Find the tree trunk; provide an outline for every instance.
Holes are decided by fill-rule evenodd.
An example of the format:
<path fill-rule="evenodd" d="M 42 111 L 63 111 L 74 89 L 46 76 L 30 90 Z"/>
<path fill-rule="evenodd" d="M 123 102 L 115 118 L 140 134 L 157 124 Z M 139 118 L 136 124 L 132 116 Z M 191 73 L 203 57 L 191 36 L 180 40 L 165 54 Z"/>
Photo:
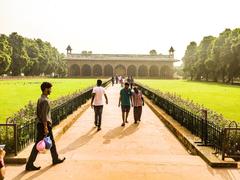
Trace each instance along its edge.
<path fill-rule="evenodd" d="M 225 83 L 225 72 L 226 71 L 222 70 L 222 82 Z"/>

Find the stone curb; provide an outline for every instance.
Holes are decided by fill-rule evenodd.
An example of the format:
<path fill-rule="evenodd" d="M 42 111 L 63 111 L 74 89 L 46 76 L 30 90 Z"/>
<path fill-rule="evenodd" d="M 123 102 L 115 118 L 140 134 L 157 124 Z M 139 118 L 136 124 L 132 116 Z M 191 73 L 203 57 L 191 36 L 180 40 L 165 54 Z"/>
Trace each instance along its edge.
<path fill-rule="evenodd" d="M 84 112 L 90 107 L 91 100 L 88 100 L 87 102 L 80 107 L 65 119 L 61 121 L 59 125 L 55 126 L 53 129 L 53 134 L 56 142 L 57 141 L 58 141 L 63 134 L 71 127 L 82 114 Z M 4 160 L 6 164 L 24 164 L 26 163 L 31 150 L 33 145 L 33 143 L 32 143 L 16 156 L 12 157 L 6 157 Z"/>
<path fill-rule="evenodd" d="M 238 168 L 238 163 L 234 161 L 234 160 L 230 158 L 226 159 L 226 161 L 223 161 L 215 155 L 213 153 L 214 150 L 210 147 L 204 146 L 199 146 L 194 142 L 201 140 L 196 136 L 192 134 L 192 133 L 182 126 L 175 120 L 170 116 L 167 114 L 150 100 L 146 97 L 145 96 L 145 101 L 148 105 L 153 111 L 160 119 L 165 125 L 176 137 L 192 155 L 197 155 L 201 157 L 208 165 L 214 168 Z"/>

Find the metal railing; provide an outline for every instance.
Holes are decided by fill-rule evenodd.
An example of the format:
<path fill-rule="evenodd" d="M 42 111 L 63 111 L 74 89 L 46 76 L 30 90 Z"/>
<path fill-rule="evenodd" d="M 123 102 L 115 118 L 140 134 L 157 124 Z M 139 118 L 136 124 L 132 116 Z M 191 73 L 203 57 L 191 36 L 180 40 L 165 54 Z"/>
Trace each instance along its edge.
<path fill-rule="evenodd" d="M 152 102 L 162 109 L 168 114 L 174 118 L 179 123 L 186 128 L 193 134 L 201 138 L 201 142 L 195 142 L 201 145 L 206 146 L 211 146 L 215 150 L 214 154 L 222 154 L 223 161 L 225 157 L 230 157 L 236 160 L 240 159 L 240 129 L 235 122 L 235 127 L 225 127 L 223 128 L 211 122 L 206 118 L 203 118 L 198 116 L 170 101 L 162 97 L 152 90 L 145 88 L 140 84 L 136 83 L 139 88 L 146 97 L 152 100 Z"/>
<path fill-rule="evenodd" d="M 228 127 L 224 128 L 224 138 L 225 136 L 223 143 L 222 161 L 223 159 L 224 161 L 225 157 L 230 157 L 236 160 L 240 160 L 240 131 L 238 126 L 236 122 L 231 122 Z"/>
<path fill-rule="evenodd" d="M 6 144 L 5 149 L 8 152 L 15 153 L 13 154 L 17 155 L 17 124 L 0 124 L 0 144 Z"/>
<path fill-rule="evenodd" d="M 34 117 L 32 120 L 30 120 L 23 124 L 18 125 L 17 123 L 12 123 L 0 124 L 0 144 L 6 144 L 5 148 L 8 154 L 13 154 L 17 155 L 17 153 L 23 149 L 35 140 L 36 134 L 36 121 Z M 78 95 L 70 99 L 56 107 L 52 109 L 51 115 L 53 126 L 57 125 L 70 114 L 74 112 L 77 108 L 86 103 L 87 100 L 91 98 L 92 88 L 89 88 Z M 104 88 L 105 87 L 112 81 L 108 80 L 103 83 Z"/>

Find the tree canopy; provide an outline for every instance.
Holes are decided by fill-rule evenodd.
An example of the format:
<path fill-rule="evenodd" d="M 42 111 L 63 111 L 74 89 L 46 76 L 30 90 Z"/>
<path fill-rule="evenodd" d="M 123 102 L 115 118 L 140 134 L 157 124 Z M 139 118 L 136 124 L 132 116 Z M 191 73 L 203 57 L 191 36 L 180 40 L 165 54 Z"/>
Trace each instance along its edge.
<path fill-rule="evenodd" d="M 149 54 L 152 56 L 153 56 L 157 55 L 157 51 L 155 49 L 151 49 L 153 50 L 150 50 Z"/>
<path fill-rule="evenodd" d="M 59 51 L 48 42 L 44 42 L 43 40 L 39 39 L 31 39 L 23 37 L 15 32 L 14 32 L 7 36 L 1 33 L 0 38 L 0 75 L 5 73 L 10 74 L 17 76 L 23 73 L 26 75 L 34 75 L 49 74 L 54 73 L 63 76 L 66 74 L 67 70 L 66 64 L 63 60 L 64 55 L 58 52 Z"/>
<path fill-rule="evenodd" d="M 240 78 L 240 27 L 233 30 L 229 29 L 225 29 L 222 33 L 220 33 L 218 37 L 208 36 L 204 37 L 198 46 L 196 42 L 190 42 L 186 49 L 185 54 L 183 58 L 183 63 L 184 77 L 196 80 L 204 80 L 208 81 L 209 80 L 226 82 L 228 83 L 233 82 L 234 78 Z"/>

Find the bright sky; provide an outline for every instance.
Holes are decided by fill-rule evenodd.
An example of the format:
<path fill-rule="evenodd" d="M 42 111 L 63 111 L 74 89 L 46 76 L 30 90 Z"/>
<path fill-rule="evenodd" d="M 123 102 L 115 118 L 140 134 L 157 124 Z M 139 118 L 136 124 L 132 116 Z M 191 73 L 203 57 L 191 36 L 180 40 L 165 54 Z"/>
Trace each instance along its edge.
<path fill-rule="evenodd" d="M 17 32 L 25 37 L 38 38 L 48 41 L 60 51 L 64 53 L 68 43 L 73 47 L 73 53 L 79 53 L 83 50 L 91 50 L 95 53 L 132 53 L 147 54 L 152 49 L 156 49 L 158 53 L 167 54 L 171 45 L 175 50 L 176 58 L 181 59 L 187 46 L 191 40 L 198 42 L 205 36 L 210 35 L 216 36 L 226 28 L 233 28 L 240 27 L 240 15 L 239 10 L 240 4 L 240 0 L 0 0 L 0 33 L 9 34 L 12 32 Z"/>

